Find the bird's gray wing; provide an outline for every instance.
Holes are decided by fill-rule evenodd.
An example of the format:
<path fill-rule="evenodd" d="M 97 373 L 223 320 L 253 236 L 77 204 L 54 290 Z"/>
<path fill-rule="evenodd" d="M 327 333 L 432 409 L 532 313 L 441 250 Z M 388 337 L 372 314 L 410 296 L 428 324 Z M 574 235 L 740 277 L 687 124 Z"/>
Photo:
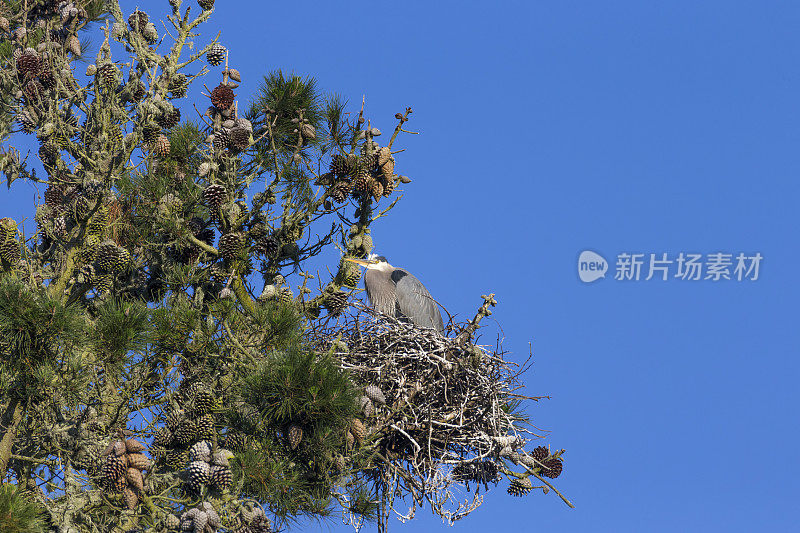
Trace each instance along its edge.
<path fill-rule="evenodd" d="M 415 323 L 424 327 L 435 328 L 438 332 L 443 332 L 443 321 L 437 304 L 429 292 L 418 279 L 406 271 L 398 268 L 393 271 L 391 276 L 396 286 L 396 297 L 398 308 L 403 315 L 409 318 Z"/>

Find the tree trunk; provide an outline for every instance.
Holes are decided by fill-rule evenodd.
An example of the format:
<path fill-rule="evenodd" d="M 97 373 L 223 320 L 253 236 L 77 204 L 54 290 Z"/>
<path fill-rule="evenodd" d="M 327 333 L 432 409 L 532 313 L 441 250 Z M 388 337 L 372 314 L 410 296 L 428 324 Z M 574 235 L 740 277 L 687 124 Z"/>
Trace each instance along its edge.
<path fill-rule="evenodd" d="M 0 441 L 0 481 L 5 479 L 9 461 L 11 456 L 12 449 L 16 436 L 17 429 L 22 419 L 23 413 L 23 407 L 20 399 L 14 398 L 9 404 L 3 417 L 3 432 Z"/>

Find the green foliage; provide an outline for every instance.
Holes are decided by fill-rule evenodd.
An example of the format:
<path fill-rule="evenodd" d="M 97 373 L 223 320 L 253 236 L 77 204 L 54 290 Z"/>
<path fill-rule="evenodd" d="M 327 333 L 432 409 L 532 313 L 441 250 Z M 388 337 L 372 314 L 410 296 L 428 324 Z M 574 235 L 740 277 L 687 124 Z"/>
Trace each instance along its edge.
<path fill-rule="evenodd" d="M 353 513 L 361 516 L 367 521 L 377 521 L 379 508 L 377 496 L 361 484 L 351 491 L 349 495 L 350 504 L 349 509 Z"/>
<path fill-rule="evenodd" d="M 323 116 L 319 93 L 316 80 L 311 77 L 304 78 L 294 74 L 286 77 L 280 69 L 266 75 L 246 116 L 253 122 L 254 127 L 261 127 L 256 132 L 257 136 L 267 132 L 267 119 L 275 116 L 275 125 L 271 126 L 272 136 L 276 148 L 285 154 L 293 151 L 297 143 L 297 135 L 298 123 L 292 121 L 299 118 L 298 111 L 302 109 L 302 117 L 318 130 Z M 269 140 L 267 137 L 261 146 L 264 157 L 264 162 L 268 163 Z M 313 144 L 312 140 L 306 144 Z"/>
<path fill-rule="evenodd" d="M 231 413 L 231 425 L 238 425 L 254 436 L 255 448 L 240 455 L 245 492 L 262 501 L 268 502 L 272 511 L 278 516 L 287 518 L 300 514 L 325 515 L 329 510 L 331 488 L 339 475 L 333 465 L 331 457 L 343 449 L 344 435 L 350 419 L 356 412 L 356 390 L 348 376 L 332 357 L 297 347 L 291 347 L 261 362 L 237 384 L 239 401 L 251 407 L 255 416 L 241 417 L 241 410 Z M 287 431 L 290 424 L 295 424 L 302 428 L 302 439 L 296 449 L 291 449 L 287 441 Z"/>
<path fill-rule="evenodd" d="M 4 533 L 44 533 L 46 526 L 43 509 L 34 502 L 30 501 L 19 486 L 10 484 L 1 484 L 0 489 L 0 530 Z"/>
<path fill-rule="evenodd" d="M 61 351 L 70 349 L 84 342 L 84 329 L 80 310 L 75 307 L 66 307 L 62 302 L 52 299 L 43 291 L 32 290 L 11 274 L 0 279 L 0 354 L 7 364 L 23 372 L 39 364 L 56 362 Z"/>
<path fill-rule="evenodd" d="M 117 299 L 110 298 L 99 305 L 96 309 L 96 319 L 90 335 L 99 352 L 105 355 L 112 362 L 121 361 L 127 353 L 140 353 L 144 351 L 151 337 L 151 325 L 149 319 L 149 309 L 139 302 L 123 302 Z"/>
<path fill-rule="evenodd" d="M 168 137 L 170 142 L 171 147 L 169 159 L 180 165 L 183 169 L 194 168 L 202 161 L 201 154 L 199 148 L 205 137 L 195 123 L 183 122 L 175 127 Z M 174 169 L 175 164 L 167 169 Z"/>
<path fill-rule="evenodd" d="M 508 413 L 512 419 L 525 423 L 530 423 L 530 419 L 526 411 L 521 399 L 513 398 L 502 404 L 500 406 L 504 413 Z"/>
<path fill-rule="evenodd" d="M 152 311 L 152 318 L 154 329 L 154 339 L 157 347 L 161 350 L 169 352 L 183 350 L 189 340 L 190 335 L 197 323 L 198 311 L 192 307 L 185 298 L 173 298 L 169 305 Z"/>
<path fill-rule="evenodd" d="M 345 143 L 348 130 L 345 118 L 345 113 L 347 102 L 341 95 L 334 93 L 325 100 L 324 116 L 327 121 L 329 141 L 330 146 L 337 146 L 343 149 Z"/>
<path fill-rule="evenodd" d="M 314 423 L 317 431 L 333 427 L 342 427 L 357 410 L 355 387 L 334 359 L 330 355 L 319 356 L 314 351 L 291 347 L 284 352 L 277 352 L 274 357 L 260 363 L 241 384 L 241 395 L 244 400 L 257 408 L 262 418 L 269 426 L 280 427 L 291 422 L 303 424 Z"/>
<path fill-rule="evenodd" d="M 277 349 L 281 351 L 301 344 L 304 332 L 302 326 L 302 319 L 293 305 L 283 305 L 279 302 L 269 302 L 256 308 L 250 318 L 260 333 L 260 341 L 258 348 L 266 350 Z"/>

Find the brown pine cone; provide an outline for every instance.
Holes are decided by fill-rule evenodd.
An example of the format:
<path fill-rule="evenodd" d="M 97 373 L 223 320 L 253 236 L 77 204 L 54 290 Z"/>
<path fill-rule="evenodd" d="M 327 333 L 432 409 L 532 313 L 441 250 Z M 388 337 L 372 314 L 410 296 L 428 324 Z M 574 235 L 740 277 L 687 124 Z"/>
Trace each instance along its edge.
<path fill-rule="evenodd" d="M 212 92 L 210 96 L 212 105 L 219 109 L 224 110 L 230 108 L 234 101 L 235 95 L 232 88 L 227 85 L 219 84 Z"/>

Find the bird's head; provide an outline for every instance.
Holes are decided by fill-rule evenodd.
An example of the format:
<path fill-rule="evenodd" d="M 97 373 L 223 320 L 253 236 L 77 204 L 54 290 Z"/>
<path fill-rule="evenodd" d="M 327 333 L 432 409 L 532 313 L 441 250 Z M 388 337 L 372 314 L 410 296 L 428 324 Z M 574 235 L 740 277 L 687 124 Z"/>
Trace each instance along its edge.
<path fill-rule="evenodd" d="M 363 259 L 343 258 L 347 261 L 351 262 L 368 269 L 381 270 L 389 270 L 392 268 L 384 256 L 378 256 L 375 254 L 370 254 L 367 259 Z"/>

